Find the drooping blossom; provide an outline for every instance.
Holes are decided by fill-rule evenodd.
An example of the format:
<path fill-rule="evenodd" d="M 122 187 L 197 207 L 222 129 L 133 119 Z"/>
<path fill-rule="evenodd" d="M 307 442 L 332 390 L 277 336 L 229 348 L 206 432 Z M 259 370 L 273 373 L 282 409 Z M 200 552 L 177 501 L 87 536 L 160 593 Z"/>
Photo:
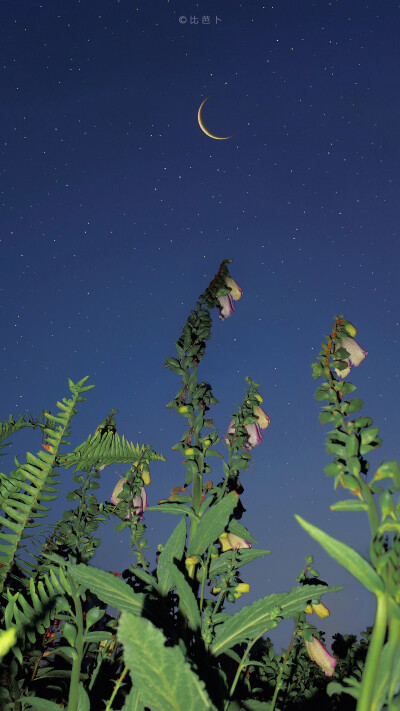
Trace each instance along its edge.
<path fill-rule="evenodd" d="M 147 493 L 145 487 L 140 487 L 140 495 L 134 496 L 131 501 L 130 506 L 134 513 L 139 516 L 139 520 L 144 520 L 143 511 L 148 507 L 147 500 Z M 119 480 L 112 493 L 111 498 L 111 502 L 115 505 L 119 504 L 122 499 L 118 496 L 122 491 L 124 485 L 127 481 L 127 478 L 124 477 Z M 129 520 L 129 512 L 124 519 Z"/>
<path fill-rule="evenodd" d="M 240 299 L 243 293 L 243 291 L 232 277 L 228 276 L 226 277 L 225 278 L 225 284 L 230 290 L 232 299 L 236 301 Z"/>
<path fill-rule="evenodd" d="M 222 321 L 228 318 L 234 313 L 235 309 L 233 305 L 232 297 L 228 294 L 217 297 L 220 305 L 220 313 L 219 317 Z"/>
<path fill-rule="evenodd" d="M 313 641 L 309 642 L 305 640 L 305 645 L 310 658 L 317 663 L 319 667 L 323 670 L 326 676 L 332 676 L 334 672 L 337 661 L 337 659 L 328 653 L 328 652 L 319 640 L 313 635 Z"/>
<path fill-rule="evenodd" d="M 346 378 L 350 371 L 353 366 L 359 366 L 360 364 L 368 354 L 368 351 L 364 350 L 352 337 L 346 337 L 341 340 L 340 346 L 344 348 L 349 354 L 349 357 L 344 360 L 347 364 L 347 368 L 343 370 L 335 369 L 336 374 L 341 378 Z"/>
<path fill-rule="evenodd" d="M 259 405 L 253 407 L 253 414 L 257 417 L 257 422 L 244 425 L 248 435 L 246 446 L 250 450 L 262 442 L 263 438 L 259 429 L 266 429 L 270 423 L 270 418 Z M 235 433 L 234 420 L 232 419 L 228 428 L 227 435 Z M 227 437 L 225 437 L 225 442 L 229 443 Z"/>
<path fill-rule="evenodd" d="M 226 287 L 230 289 L 230 293 L 217 297 L 220 305 L 220 312 L 219 319 L 224 320 L 229 317 L 234 313 L 235 309 L 233 305 L 233 300 L 240 300 L 243 291 L 238 285 L 232 277 L 226 275 L 225 279 L 225 283 Z"/>
<path fill-rule="evenodd" d="M 304 611 L 308 614 L 312 614 L 310 613 L 315 612 L 319 617 L 323 619 L 329 616 L 330 614 L 329 610 L 324 604 L 320 603 L 317 604 L 307 605 Z"/>
<path fill-rule="evenodd" d="M 247 548 L 251 548 L 251 544 L 244 539 L 234 534 L 225 532 L 218 538 L 222 548 L 222 552 L 234 549 L 234 550 L 239 549 Z"/>
<path fill-rule="evenodd" d="M 253 413 L 257 418 L 257 423 L 261 429 L 264 429 L 268 427 L 270 423 L 270 418 L 264 411 L 259 405 L 253 407 Z"/>

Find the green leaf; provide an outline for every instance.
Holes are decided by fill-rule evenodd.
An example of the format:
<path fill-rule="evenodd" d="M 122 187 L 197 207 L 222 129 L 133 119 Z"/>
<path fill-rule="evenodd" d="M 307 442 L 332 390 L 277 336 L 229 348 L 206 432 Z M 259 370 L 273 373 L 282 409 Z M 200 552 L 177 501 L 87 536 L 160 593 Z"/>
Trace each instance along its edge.
<path fill-rule="evenodd" d="M 135 576 L 140 579 L 147 584 L 151 586 L 156 590 L 159 591 L 158 583 L 155 577 L 150 574 L 142 568 L 136 567 L 132 571 Z"/>
<path fill-rule="evenodd" d="M 192 540 L 189 545 L 188 552 L 188 557 L 195 554 L 202 555 L 209 545 L 215 542 L 223 532 L 234 509 L 238 503 L 238 497 L 234 492 L 230 492 L 223 499 L 206 511 L 200 520 Z"/>
<path fill-rule="evenodd" d="M 317 390 L 314 397 L 317 401 L 321 401 L 327 399 L 328 399 L 329 396 L 326 387 L 320 386 Z"/>
<path fill-rule="evenodd" d="M 17 631 L 15 627 L 8 628 L 10 629 L 0 631 L 0 661 L 13 646 L 16 642 L 16 635 Z"/>
<path fill-rule="evenodd" d="M 180 601 L 180 608 L 187 618 L 190 628 L 194 630 L 199 629 L 201 625 L 201 620 L 196 598 L 190 585 L 181 571 L 171 562 L 169 570 L 174 579 L 174 587 L 176 588 Z"/>
<path fill-rule="evenodd" d="M 185 505 L 172 502 L 170 503 L 165 503 L 150 507 L 146 508 L 146 514 L 150 511 L 159 511 L 173 514 L 177 515 L 181 515 L 185 514 L 192 518 L 196 518 L 194 511 L 190 508 Z"/>
<path fill-rule="evenodd" d="M 361 465 L 360 461 L 357 456 L 351 456 L 347 459 L 347 463 L 348 471 L 349 471 L 351 475 L 356 476 L 360 473 L 361 469 Z"/>
<path fill-rule="evenodd" d="M 335 462 L 330 463 L 324 467 L 324 471 L 327 475 L 328 476 L 336 476 L 342 472 L 343 470 L 343 465 L 341 465 Z"/>
<path fill-rule="evenodd" d="M 345 414 L 350 414 L 358 411 L 362 408 L 363 404 L 363 400 L 362 400 L 358 398 L 355 398 L 349 401 L 349 405 L 347 409 L 347 413 Z"/>
<path fill-rule="evenodd" d="M 230 550 L 225 552 L 218 556 L 218 558 L 212 559 L 210 567 L 210 576 L 222 575 L 226 571 L 230 561 L 237 559 L 237 567 L 238 569 L 243 565 L 252 561 L 259 557 L 262 557 L 271 553 L 269 550 L 255 549 L 240 549 L 236 550 Z"/>
<path fill-rule="evenodd" d="M 364 511 L 368 510 L 368 504 L 359 500 L 343 500 L 345 501 L 340 501 L 330 506 L 330 510 L 335 511 Z"/>
<path fill-rule="evenodd" d="M 90 643 L 104 641 L 102 640 L 107 640 L 112 638 L 112 633 L 105 630 L 101 631 L 98 631 L 88 632 L 84 635 L 83 639 L 85 643 L 88 642 Z"/>
<path fill-rule="evenodd" d="M 334 416 L 329 410 L 325 410 L 327 411 L 324 411 L 319 414 L 319 418 L 320 422 L 324 424 L 330 422 L 334 421 Z"/>
<path fill-rule="evenodd" d="M 250 605 L 244 607 L 234 615 L 228 617 L 224 623 L 217 627 L 216 635 L 211 650 L 215 655 L 219 655 L 239 643 L 257 638 L 267 631 L 275 627 L 281 618 L 287 619 L 304 610 L 309 599 L 318 598 L 328 592 L 332 592 L 343 589 L 339 586 L 328 587 L 323 585 L 312 586 L 311 585 L 295 586 L 289 593 L 275 593 L 256 601 Z"/>
<path fill-rule="evenodd" d="M 359 428 L 363 428 L 368 427 L 372 425 L 373 421 L 370 417 L 360 416 L 355 420 L 354 425 Z"/>
<path fill-rule="evenodd" d="M 141 615 L 144 606 L 145 596 L 141 593 L 135 593 L 128 585 L 118 578 L 110 573 L 105 572 L 96 568 L 82 564 L 69 566 L 70 575 L 87 589 L 94 593 L 98 598 L 107 604 L 120 610 L 129 612 L 135 615 Z"/>
<path fill-rule="evenodd" d="M 350 382 L 346 381 L 342 383 L 341 384 L 340 388 L 343 394 L 350 394 L 355 391 L 358 388 L 353 384 Z"/>
<path fill-rule="evenodd" d="M 371 427 L 365 430 L 364 430 L 360 433 L 361 435 L 361 440 L 362 444 L 369 444 L 373 442 L 377 437 L 377 436 L 379 429 L 378 427 Z"/>
<path fill-rule="evenodd" d="M 137 687 L 133 685 L 125 701 L 122 711 L 145 711 L 145 708 L 141 700 Z"/>
<path fill-rule="evenodd" d="M 243 538 L 251 543 L 257 544 L 257 542 L 245 526 L 235 519 L 231 519 L 229 522 L 228 527 L 229 532 L 239 536 L 239 537 Z"/>
<path fill-rule="evenodd" d="M 295 517 L 304 530 L 322 546 L 326 552 L 338 562 L 359 581 L 361 582 L 366 589 L 375 594 L 384 590 L 384 584 L 381 578 L 367 560 L 349 546 L 341 542 L 325 533 L 320 529 L 307 522 L 296 514 Z"/>
<path fill-rule="evenodd" d="M 78 700 L 77 711 L 90 711 L 90 704 L 89 697 L 86 691 L 82 682 L 79 682 L 78 691 Z"/>
<path fill-rule="evenodd" d="M 357 435 L 353 434 L 347 437 L 345 446 L 346 448 L 346 453 L 347 457 L 352 457 L 357 455 L 358 454 L 359 446 Z"/>
<path fill-rule="evenodd" d="M 185 547 L 186 537 L 187 533 L 186 528 L 186 521 L 183 516 L 175 528 L 160 554 L 157 567 L 157 578 L 161 595 L 165 596 L 172 588 L 174 583 L 173 570 L 172 573 L 170 567 L 173 563 L 174 559 L 180 562 L 182 559 Z"/>
<path fill-rule="evenodd" d="M 395 486 L 400 487 L 400 469 L 398 464 L 396 460 L 391 460 L 387 462 L 383 462 L 379 465 L 378 469 L 371 482 L 381 480 L 385 478 L 393 478 Z"/>
<path fill-rule="evenodd" d="M 23 703 L 23 709 L 32 708 L 36 711 L 61 711 L 61 707 L 54 702 L 49 700 L 37 697 L 23 697 L 20 699 Z"/>
<path fill-rule="evenodd" d="M 188 711 L 215 710 L 206 691 L 204 684 L 192 670 L 179 647 L 165 647 L 166 639 L 161 631 L 153 626 L 148 620 L 123 612 L 118 628 L 118 638 L 124 648 L 124 660 L 129 669 L 144 706 L 150 707 L 152 711 L 178 711 L 182 709 Z"/>

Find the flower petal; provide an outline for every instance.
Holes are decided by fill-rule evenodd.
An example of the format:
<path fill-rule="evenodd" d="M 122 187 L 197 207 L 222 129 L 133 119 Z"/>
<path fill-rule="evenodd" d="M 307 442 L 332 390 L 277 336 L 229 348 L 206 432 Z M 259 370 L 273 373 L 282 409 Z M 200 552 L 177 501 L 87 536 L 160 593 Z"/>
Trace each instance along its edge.
<path fill-rule="evenodd" d="M 341 339 L 341 345 L 349 354 L 349 362 L 350 366 L 358 366 L 364 359 L 368 355 L 368 351 L 362 349 L 356 341 L 352 338 L 348 337 Z"/>
<path fill-rule="evenodd" d="M 118 482 L 114 488 L 114 489 L 111 496 L 111 502 L 115 505 L 117 505 L 120 501 L 119 495 L 122 491 L 124 485 L 127 481 L 127 478 L 123 477 Z"/>
<path fill-rule="evenodd" d="M 264 429 L 268 427 L 270 423 L 270 418 L 261 407 L 257 405 L 258 406 L 254 406 L 253 411 L 254 415 L 257 417 L 258 423 L 257 421 L 258 426 L 262 429 Z"/>
<path fill-rule="evenodd" d="M 334 672 L 337 661 L 333 656 L 328 653 L 328 652 L 322 644 L 317 638 L 313 636 L 313 641 L 309 642 L 305 641 L 306 648 L 311 659 L 317 663 L 324 672 L 326 676 L 332 676 Z"/>
<path fill-rule="evenodd" d="M 340 370 L 337 368 L 335 368 L 335 371 L 338 377 L 343 379 L 347 377 L 350 372 L 351 368 L 350 363 L 350 359 L 346 359 L 344 362 L 348 363 L 348 367 L 342 370 Z"/>
<path fill-rule="evenodd" d="M 220 312 L 219 319 L 224 320 L 229 317 L 234 313 L 235 309 L 233 305 L 232 297 L 228 294 L 221 296 L 217 297 L 220 305 Z"/>
<path fill-rule="evenodd" d="M 235 301 L 240 299 L 243 293 L 243 291 L 232 277 L 228 276 L 226 277 L 225 278 L 225 282 L 226 286 L 230 289 L 230 295 Z"/>
<path fill-rule="evenodd" d="M 219 538 L 220 543 L 222 547 L 223 552 L 234 549 L 234 550 L 247 548 L 251 548 L 251 543 L 235 534 L 229 533 L 224 532 Z"/>
<path fill-rule="evenodd" d="M 245 445 L 250 449 L 256 446 L 262 442 L 263 436 L 261 435 L 259 425 L 256 423 L 252 423 L 244 426 L 248 434 L 248 439 Z"/>
<path fill-rule="evenodd" d="M 328 608 L 322 603 L 317 603 L 319 604 L 312 604 L 312 609 L 322 620 L 330 615 L 330 612 Z"/>

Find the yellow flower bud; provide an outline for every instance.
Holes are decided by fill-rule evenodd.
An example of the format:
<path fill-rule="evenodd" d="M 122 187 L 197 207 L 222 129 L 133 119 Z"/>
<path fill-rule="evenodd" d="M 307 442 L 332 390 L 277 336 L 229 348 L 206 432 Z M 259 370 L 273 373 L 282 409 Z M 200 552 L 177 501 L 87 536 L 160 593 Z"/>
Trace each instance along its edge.
<path fill-rule="evenodd" d="M 144 485 L 148 485 L 151 483 L 151 479 L 149 470 L 144 469 L 141 473 L 142 480 Z"/>
<path fill-rule="evenodd" d="M 357 332 L 356 328 L 350 323 L 347 323 L 344 327 L 345 331 L 350 335 L 353 339 Z"/>
<path fill-rule="evenodd" d="M 308 604 L 305 609 L 305 613 L 310 614 L 312 614 L 313 610 L 312 606 L 309 604 Z"/>
<path fill-rule="evenodd" d="M 194 454 L 194 449 L 192 447 L 188 447 L 190 448 L 185 449 L 185 454 L 186 456 L 190 456 Z"/>
<path fill-rule="evenodd" d="M 257 393 L 256 395 L 255 393 L 255 397 L 258 401 L 258 402 L 262 403 L 263 401 L 263 400 L 262 396 Z"/>
<path fill-rule="evenodd" d="M 237 593 L 245 593 L 249 592 L 250 589 L 250 585 L 247 583 L 239 583 L 235 589 Z"/>
<path fill-rule="evenodd" d="M 214 587 L 211 589 L 211 593 L 217 595 L 215 594 L 219 594 L 221 591 L 221 587 Z"/>
<path fill-rule="evenodd" d="M 211 439 L 207 438 L 208 439 L 203 440 L 203 443 L 206 447 L 210 446 L 212 442 Z"/>
<path fill-rule="evenodd" d="M 189 411 L 187 410 L 189 409 L 187 405 L 183 405 L 179 407 L 178 410 L 179 413 L 183 414 Z"/>
<path fill-rule="evenodd" d="M 312 607 L 315 613 L 322 619 L 328 617 L 330 614 L 329 610 L 324 604 L 320 603 L 316 604 L 313 604 Z"/>
<path fill-rule="evenodd" d="M 197 557 L 195 556 L 191 556 L 187 558 L 186 557 L 185 564 L 186 566 L 195 565 L 197 562 Z"/>

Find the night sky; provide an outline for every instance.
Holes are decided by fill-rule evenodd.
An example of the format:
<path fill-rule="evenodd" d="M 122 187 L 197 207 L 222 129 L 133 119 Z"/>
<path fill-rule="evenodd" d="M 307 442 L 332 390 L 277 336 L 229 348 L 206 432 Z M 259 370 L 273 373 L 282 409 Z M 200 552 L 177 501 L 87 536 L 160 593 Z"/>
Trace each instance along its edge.
<path fill-rule="evenodd" d="M 245 391 L 245 375 L 258 382 L 271 423 L 248 471 L 243 474 L 245 516 L 241 520 L 270 555 L 243 568 L 242 577 L 252 588 L 239 602 L 245 604 L 267 594 L 291 589 L 306 556 L 312 553 L 322 580 L 346 589 L 323 599 L 332 612 L 328 620 L 309 619 L 328 633 L 359 633 L 373 621 L 375 599 L 323 552 L 294 521 L 294 512 L 368 555 L 369 531 L 366 515 L 329 512 L 330 503 L 349 497 L 322 472 L 331 457 L 325 453 L 326 426 L 321 425 L 310 366 L 336 314 L 343 313 L 358 329 L 356 339 L 370 354 L 349 376 L 365 403 L 361 414 L 373 416 L 384 445 L 369 457 L 373 473 L 381 460 L 398 458 L 399 340 L 399 184 L 400 58 L 398 2 L 375 0 L 279 0 L 275 2 L 224 0 L 3 0 L 0 7 L 1 61 L 1 286 L 2 418 L 55 409 L 56 400 L 69 395 L 67 377 L 76 381 L 87 375 L 95 386 L 72 423 L 72 446 L 84 441 L 113 407 L 118 409 L 118 433 L 136 442 L 149 443 L 168 460 L 152 465 L 149 504 L 169 496 L 172 487 L 184 484 L 182 456 L 170 449 L 181 437 L 186 422 L 164 406 L 178 390 L 179 378 L 163 368 L 164 357 L 176 355 L 174 344 L 195 301 L 214 276 L 222 259 L 234 259 L 229 270 L 244 291 L 233 316 L 223 323 L 215 310 L 212 338 L 199 371 L 200 379 L 209 381 L 220 404 L 210 412 L 222 436 Z M 114 533 L 115 520 L 106 525 L 94 565 L 119 572 L 130 564 L 128 533 Z M 149 560 L 178 521 L 176 517 L 148 513 Z M 28 430 L 13 436 L 12 455 L 41 449 L 41 434 Z M 125 465 L 105 469 L 97 498 L 107 500 Z M 69 504 L 64 496 L 72 487 L 70 470 L 63 472 L 62 496 L 48 521 L 55 521 Z M 293 623 L 286 622 L 270 635 L 279 648 L 288 644 Z M 198 107 L 209 96 L 203 108 L 203 122 L 215 135 L 234 137 L 219 142 L 202 133 L 197 120 Z M 10 456 L 2 460 L 3 472 L 15 466 Z M 222 475 L 215 458 L 216 468 L 214 482 Z"/>

